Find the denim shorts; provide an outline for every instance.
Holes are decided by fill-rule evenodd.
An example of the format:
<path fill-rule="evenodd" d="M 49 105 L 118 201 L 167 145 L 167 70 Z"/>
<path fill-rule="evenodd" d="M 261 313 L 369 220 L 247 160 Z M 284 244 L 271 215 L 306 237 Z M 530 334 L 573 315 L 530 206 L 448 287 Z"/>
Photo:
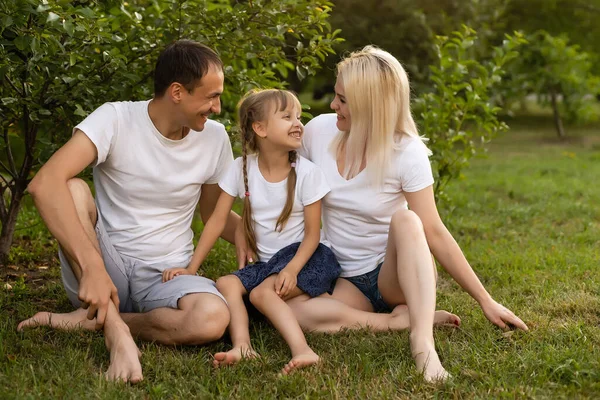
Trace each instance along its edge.
<path fill-rule="evenodd" d="M 373 306 L 375 312 L 380 313 L 387 313 L 392 311 L 392 308 L 384 300 L 378 288 L 378 278 L 380 270 L 383 264 L 382 260 L 374 270 L 357 276 L 343 278 L 352 283 L 366 296 Z"/>

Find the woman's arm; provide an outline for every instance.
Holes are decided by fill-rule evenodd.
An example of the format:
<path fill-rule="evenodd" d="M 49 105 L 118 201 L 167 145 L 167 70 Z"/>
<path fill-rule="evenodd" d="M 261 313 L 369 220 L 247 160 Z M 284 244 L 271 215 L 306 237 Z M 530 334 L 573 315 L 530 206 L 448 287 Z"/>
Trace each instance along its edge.
<path fill-rule="evenodd" d="M 487 318 L 493 323 L 502 328 L 506 328 L 510 324 L 524 330 L 528 330 L 526 324 L 509 310 L 495 301 L 486 290 L 469 264 L 459 246 L 440 218 L 435 202 L 432 185 L 419 191 L 410 193 L 404 192 L 410 209 L 418 215 L 422 222 L 428 243 L 431 251 L 435 257 L 460 286 L 472 296 L 480 305 Z"/>
<path fill-rule="evenodd" d="M 321 199 L 309 205 L 304 207 L 304 220 L 305 228 L 304 237 L 294 257 L 280 273 L 275 283 L 275 289 L 278 295 L 285 297 L 296 285 L 296 278 L 298 274 L 306 264 L 315 251 L 319 243 L 320 237 Z"/>

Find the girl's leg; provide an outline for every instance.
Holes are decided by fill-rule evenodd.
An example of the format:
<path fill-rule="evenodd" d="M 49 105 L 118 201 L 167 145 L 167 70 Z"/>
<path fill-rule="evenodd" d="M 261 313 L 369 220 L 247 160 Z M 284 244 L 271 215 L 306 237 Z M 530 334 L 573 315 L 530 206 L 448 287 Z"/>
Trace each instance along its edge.
<path fill-rule="evenodd" d="M 238 363 L 243 358 L 253 358 L 257 356 L 251 345 L 249 331 L 249 323 L 248 314 L 242 297 L 247 293 L 239 278 L 234 275 L 227 275 L 218 279 L 216 283 L 217 288 L 223 295 L 227 301 L 231 316 L 230 323 L 228 328 L 232 342 L 233 348 L 227 352 L 221 352 L 214 355 L 213 365 L 216 367 Z"/>
<path fill-rule="evenodd" d="M 389 304 L 406 304 L 408 308 L 411 329 L 410 338 L 411 350 L 418 369 L 423 372 L 425 379 L 429 381 L 446 379 L 448 374 L 441 364 L 434 346 L 433 330 L 436 298 L 436 274 L 421 221 L 414 212 L 407 210 L 401 210 L 393 215 L 390 226 L 386 257 L 378 278 L 378 286 L 385 301 Z"/>
<path fill-rule="evenodd" d="M 292 353 L 292 359 L 281 372 L 286 375 L 295 369 L 314 364 L 319 363 L 319 357 L 308 345 L 304 335 L 290 307 L 279 296 L 275 291 L 274 286 L 277 275 L 271 275 L 250 293 L 250 301 L 261 313 L 267 317 L 274 326 L 282 335 L 289 346 Z M 299 288 L 295 288 L 290 297 L 294 297 L 302 293 Z"/>

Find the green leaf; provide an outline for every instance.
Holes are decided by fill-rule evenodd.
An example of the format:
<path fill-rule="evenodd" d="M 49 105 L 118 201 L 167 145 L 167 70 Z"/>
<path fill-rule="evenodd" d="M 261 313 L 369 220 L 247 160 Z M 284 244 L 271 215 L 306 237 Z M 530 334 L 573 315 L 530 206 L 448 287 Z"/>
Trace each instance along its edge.
<path fill-rule="evenodd" d="M 87 113 L 82 109 L 81 105 L 77 104 L 76 107 L 76 111 L 75 109 L 74 114 L 78 116 L 85 117 L 87 116 Z"/>

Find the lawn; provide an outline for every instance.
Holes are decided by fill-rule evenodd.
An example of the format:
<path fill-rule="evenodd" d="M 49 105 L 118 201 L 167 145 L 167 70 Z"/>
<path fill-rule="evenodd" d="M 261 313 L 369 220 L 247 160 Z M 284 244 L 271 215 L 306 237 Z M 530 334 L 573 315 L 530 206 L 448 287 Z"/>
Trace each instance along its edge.
<path fill-rule="evenodd" d="M 211 354 L 230 347 L 226 340 L 204 347 L 170 347 L 140 342 L 145 381 L 137 385 L 106 382 L 101 375 L 109 361 L 101 333 L 84 332 L 61 333 L 40 327 L 20 334 L 15 331 L 17 322 L 39 310 L 70 311 L 70 307 L 60 283 L 55 243 L 51 240 L 30 204 L 22 211 L 10 268 L 1 273 L 12 288 L 0 290 L 0 398 L 28 398 L 32 397 L 89 398 L 375 398 L 443 397 L 458 398 L 600 398 L 600 185 L 600 127 L 591 127 L 568 131 L 573 137 L 565 142 L 556 141 L 549 119 L 533 118 L 509 122 L 514 128 L 491 145 L 488 158 L 476 159 L 461 179 L 451 183 L 446 192 L 453 201 L 440 205 L 441 214 L 487 289 L 528 324 L 531 332 L 503 332 L 488 323 L 476 303 L 443 272 L 439 275 L 438 306 L 458 314 L 463 322 L 459 329 L 439 328 L 435 333 L 440 356 L 453 378 L 445 384 L 436 386 L 425 383 L 415 370 L 410 357 L 407 332 L 374 334 L 364 331 L 347 331 L 334 335 L 308 334 L 308 340 L 324 363 L 280 379 L 276 374 L 290 358 L 286 344 L 264 320 L 255 320 L 251 326 L 253 344 L 263 357 L 232 368 L 215 370 L 211 366 Z M 234 268 L 234 250 L 221 242 L 204 265 L 204 275 L 215 278 Z"/>

